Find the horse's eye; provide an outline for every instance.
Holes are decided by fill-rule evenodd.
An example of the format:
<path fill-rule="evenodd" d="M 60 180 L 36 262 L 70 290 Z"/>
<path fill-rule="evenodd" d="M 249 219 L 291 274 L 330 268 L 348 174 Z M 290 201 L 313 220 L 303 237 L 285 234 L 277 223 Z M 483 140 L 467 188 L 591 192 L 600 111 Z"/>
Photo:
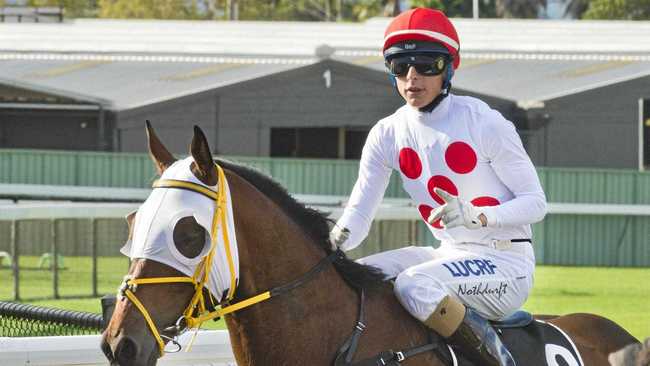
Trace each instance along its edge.
<path fill-rule="evenodd" d="M 178 251 L 184 256 L 188 258 L 196 258 L 202 251 L 206 242 L 207 236 L 207 231 L 201 226 L 197 222 L 191 215 L 187 217 L 184 217 L 177 222 L 173 231 L 173 237 L 174 243 Z"/>

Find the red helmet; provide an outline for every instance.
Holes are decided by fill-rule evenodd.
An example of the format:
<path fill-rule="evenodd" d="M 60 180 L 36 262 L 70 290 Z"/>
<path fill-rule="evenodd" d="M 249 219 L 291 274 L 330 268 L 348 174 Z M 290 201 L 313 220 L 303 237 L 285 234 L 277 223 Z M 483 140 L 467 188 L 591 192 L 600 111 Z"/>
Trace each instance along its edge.
<path fill-rule="evenodd" d="M 393 19 L 387 28 L 385 32 L 383 51 L 385 56 L 388 56 L 386 51 L 397 44 L 406 41 L 418 41 L 433 42 L 438 44 L 444 46 L 453 60 L 453 68 L 457 69 L 460 63 L 460 54 L 459 56 L 460 42 L 457 33 L 453 25 L 447 17 L 442 11 L 426 8 L 416 8 L 402 13 Z M 404 49 L 401 53 L 415 50 Z"/>

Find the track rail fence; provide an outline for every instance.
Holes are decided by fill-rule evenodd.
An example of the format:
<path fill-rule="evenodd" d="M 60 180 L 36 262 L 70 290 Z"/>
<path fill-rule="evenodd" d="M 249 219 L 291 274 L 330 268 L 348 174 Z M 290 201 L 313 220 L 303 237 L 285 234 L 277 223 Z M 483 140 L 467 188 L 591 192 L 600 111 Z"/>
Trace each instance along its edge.
<path fill-rule="evenodd" d="M 130 260 L 118 252 L 127 239 L 128 229 L 124 216 L 138 207 L 135 203 L 44 203 L 40 204 L 17 204 L 0 206 L 0 282 L 13 285 L 0 287 L 0 300 L 22 301 L 40 299 L 75 297 L 95 297 L 115 292 L 128 268 Z M 543 222 L 534 226 L 535 250 L 538 262 L 542 264 L 606 266 L 650 266 L 650 205 L 578 204 L 550 203 L 548 216 Z M 354 258 L 410 244 L 437 245 L 416 209 L 406 199 L 386 199 L 380 208 L 366 242 L 349 254 Z M 333 196 L 299 196 L 300 200 L 336 218 L 342 213 L 345 197 Z"/>

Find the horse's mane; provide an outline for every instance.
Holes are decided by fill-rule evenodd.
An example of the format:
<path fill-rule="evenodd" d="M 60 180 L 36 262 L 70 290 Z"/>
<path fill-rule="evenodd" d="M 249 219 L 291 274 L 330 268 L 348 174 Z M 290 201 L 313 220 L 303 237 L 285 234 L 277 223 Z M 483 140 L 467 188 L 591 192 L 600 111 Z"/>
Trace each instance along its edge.
<path fill-rule="evenodd" d="M 318 245 L 327 253 L 331 253 L 331 247 L 329 241 L 329 233 L 331 220 L 325 217 L 320 211 L 307 207 L 293 198 L 284 187 L 266 175 L 254 169 L 221 159 L 216 159 L 217 164 L 226 169 L 230 170 L 251 184 L 276 204 L 291 218 L 312 238 L 314 243 Z M 332 263 L 347 283 L 356 288 L 372 289 L 386 282 L 384 274 L 378 269 L 374 267 L 360 264 L 344 256 L 340 256 Z"/>

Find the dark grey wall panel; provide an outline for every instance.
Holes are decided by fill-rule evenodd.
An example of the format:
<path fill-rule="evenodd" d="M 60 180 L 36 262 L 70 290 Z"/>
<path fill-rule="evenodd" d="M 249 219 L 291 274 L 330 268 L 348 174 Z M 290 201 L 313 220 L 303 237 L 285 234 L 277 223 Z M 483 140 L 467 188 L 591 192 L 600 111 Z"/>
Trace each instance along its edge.
<path fill-rule="evenodd" d="M 186 97 L 152 105 L 118 114 L 118 129 L 120 152 L 144 152 L 147 148 L 144 129 L 146 119 L 151 121 L 158 135 L 172 153 L 181 154 L 187 154 L 193 133 L 193 125 L 200 125 L 210 142 L 215 143 L 216 109 L 216 98 L 214 94 L 205 93 L 198 96 Z"/>
<path fill-rule="evenodd" d="M 400 97 L 396 95 L 385 74 L 380 72 L 361 69 L 355 66 L 331 61 L 327 61 L 318 64 L 265 78 L 260 79 L 254 88 L 246 83 L 229 89 L 223 95 L 220 126 L 234 126 L 317 127 L 372 126 L 380 119 L 390 114 L 403 103 Z M 325 75 L 329 70 L 330 86 L 327 88 Z"/>
<path fill-rule="evenodd" d="M 84 150 L 91 151 L 99 149 L 98 128 L 98 111 L 37 110 L 21 109 L 19 110 L 0 110 L 0 148 L 20 148 L 43 149 L 72 150 Z M 110 133 L 110 127 L 105 130 Z"/>
<path fill-rule="evenodd" d="M 641 78 L 551 100 L 545 103 L 545 111 L 551 115 L 546 148 L 547 160 L 544 165 L 550 166 L 623 168 L 634 169 L 638 167 L 638 99 L 650 94 L 650 77 Z"/>

